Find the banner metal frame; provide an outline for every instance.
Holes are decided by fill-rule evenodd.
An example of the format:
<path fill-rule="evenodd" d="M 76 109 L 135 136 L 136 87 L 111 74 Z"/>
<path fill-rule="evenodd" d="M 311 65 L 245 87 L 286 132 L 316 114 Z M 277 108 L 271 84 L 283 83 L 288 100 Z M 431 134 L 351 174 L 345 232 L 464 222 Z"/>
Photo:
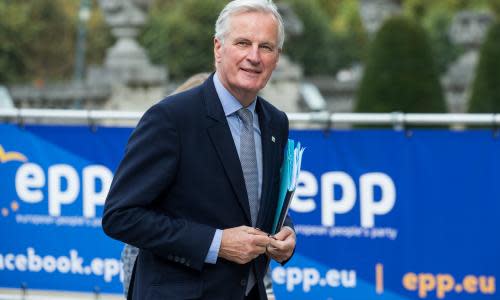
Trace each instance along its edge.
<path fill-rule="evenodd" d="M 442 125 L 475 126 L 490 126 L 495 128 L 500 126 L 500 114 L 489 113 L 481 114 L 455 113 L 404 113 L 400 112 L 382 113 L 331 113 L 325 111 L 321 112 L 301 113 L 286 113 L 291 124 L 317 125 L 331 127 L 337 124 L 352 125 L 391 125 L 397 128 L 404 128 L 405 126 L 434 125 L 438 126 Z M 13 121 L 21 124 L 28 123 L 56 123 L 62 121 L 83 122 L 94 125 L 104 122 L 137 122 L 145 112 L 129 111 L 97 110 L 75 110 L 53 109 L 22 109 L 0 109 L 0 122 L 6 122 Z"/>

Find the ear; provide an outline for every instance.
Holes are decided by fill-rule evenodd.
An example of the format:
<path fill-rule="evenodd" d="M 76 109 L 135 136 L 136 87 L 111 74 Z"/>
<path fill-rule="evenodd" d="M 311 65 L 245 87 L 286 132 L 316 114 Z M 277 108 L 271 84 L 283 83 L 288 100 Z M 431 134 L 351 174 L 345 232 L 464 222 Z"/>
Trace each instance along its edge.
<path fill-rule="evenodd" d="M 223 46 L 221 41 L 220 41 L 216 38 L 214 38 L 214 53 L 215 61 L 216 63 L 220 62 L 222 55 L 222 48 Z"/>
<path fill-rule="evenodd" d="M 280 56 L 282 52 L 282 50 L 283 49 L 279 48 L 277 53 L 276 62 L 275 60 L 273 71 L 276 68 L 279 62 Z"/>

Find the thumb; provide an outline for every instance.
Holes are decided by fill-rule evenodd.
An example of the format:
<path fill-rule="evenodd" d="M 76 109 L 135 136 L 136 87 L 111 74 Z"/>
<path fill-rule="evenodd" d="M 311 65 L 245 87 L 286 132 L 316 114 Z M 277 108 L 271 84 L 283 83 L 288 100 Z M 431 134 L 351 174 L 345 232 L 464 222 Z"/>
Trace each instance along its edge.
<path fill-rule="evenodd" d="M 286 239 L 287 237 L 293 233 L 292 229 L 290 227 L 286 226 L 285 226 L 273 237 L 275 238 L 282 241 Z"/>

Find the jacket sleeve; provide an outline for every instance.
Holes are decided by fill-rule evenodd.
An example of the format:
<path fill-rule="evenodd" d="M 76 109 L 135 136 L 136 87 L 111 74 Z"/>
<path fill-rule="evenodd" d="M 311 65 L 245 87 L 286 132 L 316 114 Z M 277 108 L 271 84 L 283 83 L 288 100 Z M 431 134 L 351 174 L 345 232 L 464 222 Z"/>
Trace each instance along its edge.
<path fill-rule="evenodd" d="M 155 202 L 165 201 L 164 196 L 174 181 L 179 159 L 179 134 L 176 128 L 174 120 L 167 109 L 158 104 L 147 111 L 135 129 L 128 143 L 125 155 L 116 172 L 105 204 L 102 225 L 105 233 L 113 238 L 143 249 L 149 250 L 156 255 L 168 260 L 176 256 L 185 258 L 185 265 L 198 270 L 202 269 L 207 254 L 215 232 L 215 228 L 183 219 L 173 218 L 155 208 Z"/>

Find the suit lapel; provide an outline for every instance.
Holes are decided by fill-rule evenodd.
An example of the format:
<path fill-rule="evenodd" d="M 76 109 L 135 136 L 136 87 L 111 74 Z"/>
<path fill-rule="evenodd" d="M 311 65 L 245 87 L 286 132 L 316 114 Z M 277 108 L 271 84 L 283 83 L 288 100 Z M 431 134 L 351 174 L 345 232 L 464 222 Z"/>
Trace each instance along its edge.
<path fill-rule="evenodd" d="M 277 149 L 279 149 L 277 142 L 278 135 L 271 121 L 271 116 L 259 97 L 257 104 L 257 110 L 261 132 L 263 167 L 263 172 L 261 197 L 259 213 L 257 221 L 257 227 L 261 227 L 263 221 L 266 215 L 274 210 L 273 206 L 276 202 L 269 198 L 269 193 L 271 189 L 271 184 L 273 181 L 272 175 L 274 172 Z"/>
<path fill-rule="evenodd" d="M 251 224 L 250 210 L 246 190 L 244 179 L 238 155 L 224 112 L 213 83 L 213 74 L 204 84 L 204 99 L 207 110 L 207 132 L 217 153 L 242 209 L 249 224 Z"/>

